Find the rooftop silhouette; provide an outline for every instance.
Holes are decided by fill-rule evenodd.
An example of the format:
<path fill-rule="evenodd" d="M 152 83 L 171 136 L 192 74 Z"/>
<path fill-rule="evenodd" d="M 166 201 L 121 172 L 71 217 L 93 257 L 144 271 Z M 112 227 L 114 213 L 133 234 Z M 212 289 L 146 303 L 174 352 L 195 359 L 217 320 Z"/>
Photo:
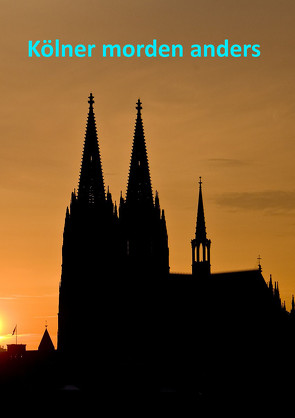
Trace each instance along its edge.
<path fill-rule="evenodd" d="M 22 349 L 21 355 L 10 357 L 15 380 L 9 374 L 7 353 L 0 353 L 0 369 L 5 370 L 0 385 L 9 389 L 24 388 L 25 377 L 30 383 L 31 390 L 38 391 L 35 376 L 54 392 L 69 386 L 85 391 L 92 390 L 94 380 L 102 392 L 156 392 L 170 390 L 178 392 L 192 392 L 200 398 L 216 399 L 227 395 L 244 397 L 256 395 L 278 396 L 295 388 L 282 383 L 285 377 L 294 372 L 291 360 L 293 356 L 295 310 L 294 296 L 292 300 L 292 309 L 289 314 L 280 298 L 279 285 L 270 278 L 268 284 L 264 279 L 260 262 L 257 268 L 243 271 L 211 273 L 211 241 L 207 236 L 205 210 L 204 184 L 200 176 L 196 206 L 196 226 L 192 225 L 191 256 L 191 274 L 177 274 L 170 271 L 168 233 L 164 211 L 161 207 L 158 190 L 153 194 L 148 158 L 148 142 L 144 135 L 142 102 L 138 100 L 126 195 L 121 192 L 119 209 L 114 203 L 109 187 L 105 190 L 102 163 L 94 112 L 94 96 L 90 93 L 78 192 L 73 191 L 66 212 L 63 236 L 61 281 L 59 289 L 58 342 L 56 351 L 46 327 L 38 349 L 34 354 Z M 77 339 L 77 335 L 91 337 L 88 343 Z M 25 376 L 20 371 L 20 364 L 26 364 Z M 274 353 L 279 361 L 272 362 Z"/>

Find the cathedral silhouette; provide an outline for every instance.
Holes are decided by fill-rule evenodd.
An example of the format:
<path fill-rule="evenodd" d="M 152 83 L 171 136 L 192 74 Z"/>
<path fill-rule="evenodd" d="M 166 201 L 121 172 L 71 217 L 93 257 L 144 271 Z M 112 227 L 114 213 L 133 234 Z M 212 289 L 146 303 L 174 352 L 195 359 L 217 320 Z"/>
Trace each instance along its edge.
<path fill-rule="evenodd" d="M 26 344 L 11 344 L 0 351 L 0 389 L 2 393 L 55 393 L 66 390 L 77 390 L 94 393 L 95 397 L 110 393 L 153 393 L 170 391 L 192 393 L 200 400 L 215 402 L 219 399 L 233 401 L 238 399 L 244 402 L 266 398 L 270 401 L 293 397 L 295 392 L 294 375 L 295 371 L 294 354 L 295 301 L 293 296 L 291 313 L 287 311 L 280 297 L 278 282 L 264 279 L 260 262 L 257 269 L 222 273 L 211 273 L 211 242 L 207 235 L 201 177 L 199 183 L 196 226 L 192 225 L 191 256 L 191 274 L 170 273 L 168 236 L 164 210 L 160 206 L 159 193 L 153 194 L 142 117 L 142 103 L 137 101 L 137 111 L 126 196 L 121 195 L 119 207 L 113 203 L 111 193 L 105 187 L 94 112 L 94 98 L 90 93 L 88 115 L 78 190 L 72 193 L 70 205 L 66 210 L 62 251 L 62 268 L 59 292 L 58 345 L 55 349 L 46 326 L 38 350 L 26 350 Z"/>
<path fill-rule="evenodd" d="M 261 264 L 254 270 L 212 274 L 210 257 L 211 241 L 207 237 L 201 177 L 199 183 L 199 192 L 195 232 L 191 241 L 192 259 L 192 274 L 170 273 L 168 237 L 164 210 L 160 208 L 159 193 L 153 194 L 142 117 L 142 104 L 139 99 L 136 106 L 137 111 L 126 196 L 121 194 L 119 208 L 113 202 L 111 194 L 105 187 L 94 112 L 94 99 L 91 93 L 78 190 L 72 193 L 70 206 L 66 211 L 62 252 L 62 270 L 59 298 L 58 331 L 58 350 L 65 374 L 71 373 L 81 387 L 92 379 L 88 376 L 99 375 L 106 388 L 135 391 L 189 391 L 204 396 L 253 393 L 260 394 L 280 393 L 287 390 L 283 383 L 286 366 L 290 367 L 291 349 L 294 339 L 294 299 L 290 314 L 281 303 L 277 281 L 273 288 L 272 277 L 268 283 L 263 279 Z M 91 342 L 78 345 L 77 334 L 85 336 Z"/>

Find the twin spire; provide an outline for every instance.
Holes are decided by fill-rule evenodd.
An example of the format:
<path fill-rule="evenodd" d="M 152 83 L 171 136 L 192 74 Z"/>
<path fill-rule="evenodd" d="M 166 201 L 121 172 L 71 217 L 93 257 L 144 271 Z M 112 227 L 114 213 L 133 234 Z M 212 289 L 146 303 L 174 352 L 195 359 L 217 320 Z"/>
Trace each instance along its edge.
<path fill-rule="evenodd" d="M 78 193 L 78 200 L 83 201 L 89 204 L 95 204 L 99 202 L 105 201 L 106 197 L 100 153 L 95 119 L 93 107 L 94 98 L 91 92 L 88 100 L 89 108 L 86 130 L 79 182 Z M 148 206 L 153 206 L 153 196 L 149 168 L 142 118 L 141 116 L 142 104 L 139 98 L 136 106 L 137 112 L 129 174 L 126 198 L 127 205 L 132 206 L 142 203 Z"/>
<path fill-rule="evenodd" d="M 81 167 L 77 199 L 83 204 L 98 206 L 108 204 L 110 193 L 108 192 L 106 197 L 100 153 L 95 119 L 93 107 L 94 98 L 91 92 L 88 100 L 89 108 Z M 137 111 L 132 150 L 125 205 L 132 210 L 139 208 L 145 212 L 153 208 L 159 211 L 158 197 L 156 193 L 155 204 L 154 203 L 145 138 L 141 112 L 142 110 L 142 102 L 138 99 L 136 107 Z M 192 260 L 193 274 L 205 273 L 210 275 L 210 249 L 211 241 L 207 239 L 202 191 L 202 181 L 200 176 L 199 187 L 199 195 L 195 239 L 192 240 Z M 124 203 L 123 197 L 121 195 L 120 206 L 120 210 Z"/>

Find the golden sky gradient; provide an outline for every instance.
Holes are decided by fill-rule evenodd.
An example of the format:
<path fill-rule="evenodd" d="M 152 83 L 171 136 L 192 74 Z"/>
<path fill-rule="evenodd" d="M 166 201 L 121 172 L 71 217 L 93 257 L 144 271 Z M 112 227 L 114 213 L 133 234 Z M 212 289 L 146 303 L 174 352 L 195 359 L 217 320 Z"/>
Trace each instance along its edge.
<path fill-rule="evenodd" d="M 7 337 L 18 323 L 19 342 L 26 343 L 29 349 L 37 348 L 47 319 L 49 331 L 56 347 L 58 301 L 64 216 L 73 188 L 77 187 L 88 108 L 88 96 L 91 91 L 95 98 L 95 110 L 105 182 L 118 203 L 121 190 L 126 189 L 136 111 L 134 107 L 139 96 L 143 104 L 143 116 L 153 189 L 158 190 L 161 207 L 165 209 L 169 240 L 171 272 L 191 272 L 191 241 L 195 230 L 198 178 L 202 175 L 207 233 L 212 242 L 212 272 L 256 268 L 259 253 L 265 279 L 278 280 L 282 298 L 289 309 L 292 295 L 295 291 L 295 147 L 294 110 L 295 30 L 294 26 L 295 4 L 292 0 L 135 0 L 50 0 L 1 0 L 0 29 L 1 33 L 0 88 L 0 215 L 0 344 L 14 341 L 14 337 Z M 101 48 L 103 43 L 138 44 L 151 43 L 153 39 L 165 44 L 180 43 L 184 48 L 184 58 L 101 58 Z M 28 58 L 28 41 L 49 40 L 74 44 L 97 44 L 93 58 Z M 192 58 L 189 54 L 190 45 L 208 43 L 218 45 L 227 39 L 233 44 L 261 44 L 260 58 Z M 77 344 L 84 344 L 89 337 L 83 335 L 83 330 L 77 329 Z"/>

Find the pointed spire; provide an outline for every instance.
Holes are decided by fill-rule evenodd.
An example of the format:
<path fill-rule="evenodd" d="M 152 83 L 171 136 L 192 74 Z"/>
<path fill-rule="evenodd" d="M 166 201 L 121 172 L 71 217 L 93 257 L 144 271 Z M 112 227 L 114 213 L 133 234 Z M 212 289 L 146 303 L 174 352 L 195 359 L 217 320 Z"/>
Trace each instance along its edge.
<path fill-rule="evenodd" d="M 159 203 L 159 199 L 158 192 L 156 189 L 155 200 L 155 207 L 158 208 L 160 207 Z"/>
<path fill-rule="evenodd" d="M 64 227 L 63 236 L 65 240 L 65 236 L 66 236 L 69 229 L 70 219 L 70 211 L 68 206 L 66 210 L 66 211 Z"/>
<path fill-rule="evenodd" d="M 153 206 L 153 198 L 149 168 L 146 146 L 142 119 L 141 115 L 142 105 L 138 98 L 136 109 L 137 109 L 137 113 L 131 158 L 128 182 L 126 200 L 127 204 L 132 205 L 140 203 L 145 204 L 149 206 Z"/>
<path fill-rule="evenodd" d="M 207 239 L 204 210 L 203 200 L 202 193 L 202 181 L 200 176 L 199 185 L 199 194 L 197 216 L 196 229 L 195 238 L 191 241 L 192 251 L 192 271 L 194 276 L 202 277 L 206 277 L 211 274 L 210 254 L 211 240 Z"/>
<path fill-rule="evenodd" d="M 74 190 L 71 194 L 71 204 L 75 199 L 76 201 L 76 191 L 74 188 Z"/>
<path fill-rule="evenodd" d="M 196 232 L 196 239 L 200 242 L 205 241 L 206 239 L 206 232 L 205 221 L 204 208 L 202 194 L 202 181 L 200 176 L 199 185 L 199 192 L 198 209 L 197 213 Z"/>
<path fill-rule="evenodd" d="M 121 218 L 124 211 L 124 206 L 125 202 L 122 194 L 122 190 L 120 193 L 119 211 L 119 217 Z"/>
<path fill-rule="evenodd" d="M 269 287 L 269 291 L 270 289 L 271 294 L 273 294 L 273 287 L 272 280 L 272 276 L 270 273 Z"/>
<path fill-rule="evenodd" d="M 274 299 L 279 306 L 281 306 L 281 301 L 278 282 L 279 281 L 275 282 L 274 293 Z"/>
<path fill-rule="evenodd" d="M 81 201 L 92 204 L 105 200 L 105 192 L 100 153 L 97 135 L 97 132 L 93 108 L 94 100 L 92 93 L 90 93 L 89 100 L 89 110 L 86 129 L 83 154 L 80 174 L 78 194 L 78 200 Z"/>
<path fill-rule="evenodd" d="M 45 330 L 38 348 L 38 351 L 45 353 L 49 353 L 55 350 L 55 348 L 52 341 L 48 331 L 47 328 L 47 323 L 45 326 Z"/>

